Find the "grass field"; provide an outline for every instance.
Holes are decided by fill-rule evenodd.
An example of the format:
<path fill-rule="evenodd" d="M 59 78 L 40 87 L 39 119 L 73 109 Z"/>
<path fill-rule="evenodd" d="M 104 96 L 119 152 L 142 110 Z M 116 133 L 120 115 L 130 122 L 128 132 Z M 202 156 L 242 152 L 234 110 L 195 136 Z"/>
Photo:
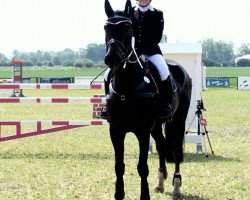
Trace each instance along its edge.
<path fill-rule="evenodd" d="M 97 75 L 105 69 L 103 68 L 95 67 L 89 68 L 85 68 L 79 69 L 71 67 L 24 67 L 23 70 L 23 77 L 49 77 L 53 78 L 60 77 L 65 77 L 86 76 L 95 76 Z M 206 72 L 208 77 L 231 77 L 246 76 L 250 76 L 250 67 L 207 67 L 207 71 Z M 0 78 L 3 78 L 12 77 L 12 68 L 10 67 L 0 67 Z"/>
<path fill-rule="evenodd" d="M 207 77 L 231 77 L 246 76 L 250 77 L 250 67 L 207 67 L 206 69 Z"/>
<path fill-rule="evenodd" d="M 94 67 L 90 68 L 86 68 L 64 67 L 23 67 L 23 77 L 49 77 L 53 78 L 62 77 L 66 77 L 85 76 L 95 76 L 105 69 L 106 68 Z M 5 68 L 5 67 L 0 69 L 0 78 L 2 77 L 6 78 L 7 77 L 12 77 L 12 68 L 10 67 Z"/>
<path fill-rule="evenodd" d="M 97 67 L 87 68 L 78 69 L 73 67 L 24 67 L 23 70 L 23 77 L 41 77 L 45 78 L 48 77 L 52 78 L 65 77 L 88 76 L 96 76 L 101 73 L 104 69 L 104 68 Z M 230 83 L 230 87 L 237 88 L 237 77 L 240 76 L 245 76 L 250 77 L 250 67 L 207 67 L 206 73 L 208 78 L 209 77 L 232 77 L 229 79 Z M 12 77 L 12 68 L 10 67 L 0 67 L 0 78 L 3 78 Z M 30 82 L 36 82 L 36 78 L 32 78 Z M 231 78 L 234 77 L 236 78 Z"/>
<path fill-rule="evenodd" d="M 70 200 L 74 199 L 89 200 L 108 200 L 113 199 L 115 178 L 114 169 L 113 149 L 108 135 L 108 126 L 93 126 L 69 130 L 58 133 L 0 143 L 0 199 L 31 200 L 35 199 L 48 200 Z M 203 97 L 207 111 L 203 113 L 208 122 L 208 129 L 215 155 L 209 154 L 209 158 L 196 155 L 196 145 L 185 145 L 185 160 L 181 167 L 181 171 L 183 178 L 183 184 L 181 188 L 183 195 L 181 199 L 190 200 L 248 200 L 250 196 L 250 114 L 250 93 L 246 91 L 240 91 L 228 88 L 212 89 L 203 92 Z M 0 120 L 69 120 L 90 119 L 92 106 L 88 104 L 77 103 L 71 104 L 32 104 L 25 103 L 21 104 L 0 104 Z M 128 134 L 125 143 L 125 156 L 126 170 L 124 178 L 125 182 L 126 200 L 139 200 L 140 180 L 136 170 L 138 159 L 138 143 L 133 134 Z M 149 180 L 151 199 L 156 200 L 171 200 L 170 193 L 172 189 L 171 182 L 174 166 L 168 164 L 169 177 L 166 183 L 165 193 L 159 194 L 153 192 L 157 182 L 158 155 L 155 153 L 149 156 L 148 162 L 150 171 Z M 91 96 L 98 91 L 53 90 L 35 90 L 25 90 L 24 95 L 29 96 Z M 9 134 L 14 130 L 4 127 L 1 134 Z"/>

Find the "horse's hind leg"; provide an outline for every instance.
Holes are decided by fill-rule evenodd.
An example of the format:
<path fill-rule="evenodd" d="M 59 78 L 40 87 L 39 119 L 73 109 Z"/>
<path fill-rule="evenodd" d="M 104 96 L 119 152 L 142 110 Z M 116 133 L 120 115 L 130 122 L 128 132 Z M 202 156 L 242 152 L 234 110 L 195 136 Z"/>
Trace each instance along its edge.
<path fill-rule="evenodd" d="M 151 132 L 151 134 L 154 139 L 156 143 L 156 147 L 159 157 L 159 167 L 158 176 L 159 180 L 158 184 L 155 189 L 156 192 L 164 193 L 164 182 L 167 178 L 167 170 L 165 162 L 165 156 L 166 142 L 162 132 L 162 124 L 159 122 L 155 122 L 155 125 Z"/>
<path fill-rule="evenodd" d="M 123 176 L 125 171 L 124 156 L 124 146 L 125 132 L 118 131 L 117 129 L 111 128 L 110 129 L 110 135 L 112 143 L 114 148 L 115 154 L 115 168 L 116 178 L 115 197 L 116 200 L 120 200 L 124 199 L 125 194 L 124 189 L 124 183 Z"/>
<path fill-rule="evenodd" d="M 180 164 L 181 163 L 177 162 L 175 164 L 175 172 L 173 177 L 172 184 L 174 187 L 172 194 L 172 198 L 173 200 L 178 199 L 179 199 L 181 194 L 180 189 L 182 183 L 180 171 Z"/>
<path fill-rule="evenodd" d="M 172 198 L 175 199 L 179 199 L 181 195 L 180 188 L 182 183 L 180 171 L 180 164 L 183 160 L 184 155 L 183 150 L 183 144 L 185 132 L 185 124 L 187 113 L 187 107 L 183 107 L 185 108 L 179 109 L 178 109 L 176 114 L 176 118 L 173 122 L 168 133 L 169 136 L 172 133 L 174 133 L 174 137 L 173 140 L 169 140 L 174 144 L 173 149 L 173 155 L 175 166 L 175 172 L 174 174 L 172 183 L 174 187 L 172 194 Z"/>
<path fill-rule="evenodd" d="M 137 136 L 139 143 L 140 151 L 139 160 L 138 167 L 137 165 L 138 172 L 141 178 L 141 194 L 140 199 L 143 200 L 150 200 L 149 190 L 148 183 L 147 179 L 149 172 L 147 161 L 148 157 L 149 141 L 150 134 L 144 131 L 140 131 L 135 133 L 136 137 Z"/>

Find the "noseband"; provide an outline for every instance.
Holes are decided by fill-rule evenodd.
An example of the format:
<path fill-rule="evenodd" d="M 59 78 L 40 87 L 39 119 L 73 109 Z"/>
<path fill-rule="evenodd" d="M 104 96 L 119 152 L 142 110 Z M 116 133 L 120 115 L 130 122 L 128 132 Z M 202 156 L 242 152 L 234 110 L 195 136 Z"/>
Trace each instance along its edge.
<path fill-rule="evenodd" d="M 107 44 L 107 48 L 109 49 L 109 46 L 112 44 L 114 44 L 122 49 L 122 52 L 125 52 L 126 50 L 126 48 L 123 44 L 123 43 L 116 39 L 113 38 L 109 40 Z"/>

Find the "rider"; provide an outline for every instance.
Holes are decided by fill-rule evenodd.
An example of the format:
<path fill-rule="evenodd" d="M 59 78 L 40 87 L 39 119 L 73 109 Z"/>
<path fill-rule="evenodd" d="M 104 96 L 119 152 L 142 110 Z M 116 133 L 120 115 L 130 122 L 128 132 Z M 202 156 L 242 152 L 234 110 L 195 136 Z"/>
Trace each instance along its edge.
<path fill-rule="evenodd" d="M 172 102 L 173 96 L 172 83 L 169 70 L 158 44 L 160 43 L 163 33 L 164 26 L 164 22 L 163 11 L 153 8 L 151 4 L 151 0 L 136 0 L 139 8 L 135 8 L 134 14 L 133 25 L 133 31 L 135 39 L 135 48 L 139 55 L 142 54 L 149 60 L 154 64 L 159 72 L 161 80 L 160 87 L 159 86 L 160 91 L 161 107 L 159 115 L 160 118 L 165 118 L 171 122 L 172 116 Z"/>
<path fill-rule="evenodd" d="M 150 60 L 156 67 L 159 72 L 161 80 L 160 87 L 159 86 L 160 94 L 160 104 L 159 118 L 163 118 L 170 122 L 172 119 L 172 104 L 173 94 L 172 83 L 168 66 L 163 58 L 162 53 L 158 44 L 161 40 L 163 32 L 164 27 L 164 23 L 163 12 L 159 10 L 152 7 L 151 4 L 151 0 L 136 0 L 138 7 L 134 7 L 134 15 L 132 20 L 133 22 L 133 32 L 135 39 L 135 48 L 138 55 L 144 55 L 146 59 Z M 106 113 L 102 113 L 101 116 L 105 118 Z M 107 78 L 108 71 L 106 75 Z"/>

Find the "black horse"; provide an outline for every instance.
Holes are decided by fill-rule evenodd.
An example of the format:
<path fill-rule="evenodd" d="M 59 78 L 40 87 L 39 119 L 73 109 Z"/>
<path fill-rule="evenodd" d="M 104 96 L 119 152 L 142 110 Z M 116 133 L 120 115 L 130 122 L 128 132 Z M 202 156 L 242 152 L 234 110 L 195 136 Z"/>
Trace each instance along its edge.
<path fill-rule="evenodd" d="M 149 190 L 147 179 L 149 172 L 147 163 L 150 133 L 154 139 L 159 156 L 159 183 L 155 190 L 159 192 L 164 192 L 164 181 L 167 177 L 166 161 L 175 163 L 175 171 L 173 179 L 174 190 L 173 193 L 174 197 L 181 195 L 179 189 L 181 185 L 180 164 L 183 160 L 183 144 L 185 128 L 185 123 L 190 104 L 191 92 L 191 80 L 186 71 L 178 64 L 173 61 L 167 61 L 175 87 L 174 104 L 174 115 L 171 123 L 166 123 L 164 134 L 162 130 L 162 122 L 157 118 L 159 99 L 159 92 L 157 84 L 160 80 L 159 74 L 155 67 L 148 61 L 144 61 L 142 56 L 138 57 L 134 48 L 134 42 L 132 26 L 132 8 L 131 1 L 127 0 L 124 11 L 113 11 L 109 1 L 105 0 L 105 11 L 108 18 L 105 25 L 106 43 L 106 50 L 105 63 L 110 67 L 109 80 L 106 84 L 108 121 L 110 125 L 110 135 L 115 153 L 115 168 L 116 178 L 115 199 L 124 199 L 125 194 L 123 176 L 125 171 L 124 156 L 124 140 L 127 132 L 133 132 L 136 136 L 139 142 L 139 162 L 137 167 L 141 180 L 141 195 L 140 199 L 145 200 L 150 199 Z"/>

